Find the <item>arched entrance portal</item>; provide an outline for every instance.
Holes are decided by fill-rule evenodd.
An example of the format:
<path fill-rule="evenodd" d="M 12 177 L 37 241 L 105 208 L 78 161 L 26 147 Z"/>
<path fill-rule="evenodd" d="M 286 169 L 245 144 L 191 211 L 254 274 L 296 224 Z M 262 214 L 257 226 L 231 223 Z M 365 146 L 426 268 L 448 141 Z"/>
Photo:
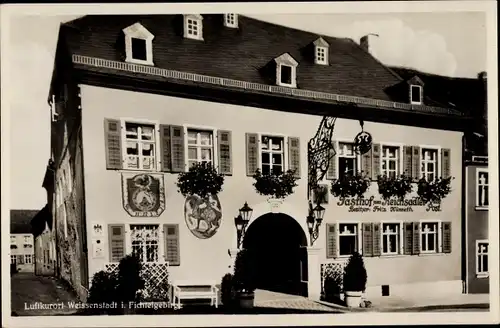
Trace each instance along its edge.
<path fill-rule="evenodd" d="M 255 274 L 257 282 L 257 288 L 278 292 L 298 295 L 307 296 L 307 240 L 303 230 L 299 224 L 294 219 L 287 215 L 279 213 L 268 213 L 256 219 L 248 228 L 245 234 L 243 242 L 243 247 L 248 250 L 257 257 L 255 264 Z"/>

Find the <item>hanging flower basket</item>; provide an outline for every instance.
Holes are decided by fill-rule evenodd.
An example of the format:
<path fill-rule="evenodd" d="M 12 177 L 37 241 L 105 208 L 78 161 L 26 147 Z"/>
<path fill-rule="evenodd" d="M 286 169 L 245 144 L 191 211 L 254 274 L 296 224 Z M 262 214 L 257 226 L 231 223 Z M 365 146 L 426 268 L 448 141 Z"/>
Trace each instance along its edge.
<path fill-rule="evenodd" d="M 262 195 L 269 196 L 273 198 L 282 199 L 292 194 L 293 192 L 293 188 L 297 186 L 296 182 L 297 180 L 292 170 L 288 170 L 287 172 L 275 173 L 264 174 L 259 170 L 257 170 L 253 177 L 255 181 L 253 185 L 258 193 Z"/>
<path fill-rule="evenodd" d="M 223 174 L 219 174 L 215 168 L 210 163 L 203 162 L 199 163 L 196 163 L 189 168 L 188 172 L 183 172 L 179 174 L 177 184 L 178 190 L 184 197 L 196 195 L 203 199 L 207 198 L 210 195 L 217 195 L 222 189 L 224 178 Z"/>
<path fill-rule="evenodd" d="M 362 198 L 364 194 L 370 186 L 371 182 L 369 177 L 362 172 L 359 174 L 346 176 L 340 179 L 333 180 L 332 185 L 331 192 L 334 197 L 343 198 L 348 198 L 355 197 Z"/>
<path fill-rule="evenodd" d="M 405 198 L 405 196 L 412 192 L 412 177 L 403 174 L 397 177 L 391 178 L 386 175 L 379 175 L 377 179 L 379 193 L 384 200 L 388 200 L 393 197 L 397 198 L 401 200 Z"/>
<path fill-rule="evenodd" d="M 421 200 L 428 204 L 440 204 L 442 199 L 444 199 L 451 191 L 451 180 L 455 178 L 453 176 L 448 178 L 437 178 L 432 181 L 428 181 L 424 178 L 422 178 L 417 182 L 418 188 L 417 193 Z"/>

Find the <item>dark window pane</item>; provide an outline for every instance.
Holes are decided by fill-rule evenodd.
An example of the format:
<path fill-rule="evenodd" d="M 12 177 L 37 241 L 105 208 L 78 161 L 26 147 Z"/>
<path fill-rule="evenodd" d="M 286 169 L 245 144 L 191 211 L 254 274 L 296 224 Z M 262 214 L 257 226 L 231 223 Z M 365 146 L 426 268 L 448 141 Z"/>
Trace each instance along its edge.
<path fill-rule="evenodd" d="M 292 67 L 284 65 L 282 65 L 281 68 L 281 83 L 290 84 L 292 83 Z"/>
<path fill-rule="evenodd" d="M 487 272 L 489 271 L 488 268 L 488 256 L 483 256 L 483 272 Z"/>
<path fill-rule="evenodd" d="M 262 163 L 265 164 L 270 164 L 270 154 L 268 153 L 262 153 Z"/>
<path fill-rule="evenodd" d="M 262 167 L 262 173 L 265 174 L 269 174 L 270 172 L 270 166 L 268 165 L 263 164 Z"/>
<path fill-rule="evenodd" d="M 395 235 L 390 235 L 390 251 L 391 253 L 395 253 L 397 250 L 397 236 Z"/>
<path fill-rule="evenodd" d="M 347 176 L 351 176 L 355 174 L 356 168 L 355 159 L 353 158 L 339 158 L 339 178 L 342 178 Z"/>
<path fill-rule="evenodd" d="M 411 89 L 411 94 L 412 102 L 420 102 L 421 100 L 421 91 L 420 87 L 414 86 L 412 86 Z"/>
<path fill-rule="evenodd" d="M 272 155 L 273 157 L 273 164 L 280 165 L 282 164 L 282 155 L 280 154 L 274 154 Z"/>
<path fill-rule="evenodd" d="M 339 252 L 340 250 L 340 255 L 348 255 L 353 254 L 356 250 L 356 236 L 342 236 L 338 239 L 340 239 L 340 247 Z"/>
<path fill-rule="evenodd" d="M 132 58 L 134 59 L 143 60 L 147 60 L 146 52 L 146 40 L 134 38 L 132 38 Z"/>
<path fill-rule="evenodd" d="M 282 166 L 278 166 L 276 165 L 274 166 L 273 167 L 273 173 L 278 174 L 282 173 Z"/>

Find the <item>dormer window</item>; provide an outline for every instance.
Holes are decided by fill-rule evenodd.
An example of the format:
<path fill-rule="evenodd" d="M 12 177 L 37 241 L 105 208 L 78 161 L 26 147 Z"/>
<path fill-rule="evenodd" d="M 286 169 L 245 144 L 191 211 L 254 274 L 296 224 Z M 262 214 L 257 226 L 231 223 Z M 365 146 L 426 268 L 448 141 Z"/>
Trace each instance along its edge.
<path fill-rule="evenodd" d="M 411 104 L 422 104 L 422 87 L 418 85 L 411 85 L 410 88 L 410 90 Z"/>
<path fill-rule="evenodd" d="M 139 23 L 136 23 L 122 30 L 125 36 L 125 42 L 126 62 L 149 65 L 154 65 L 153 60 L 152 42 L 155 36 L 147 30 L 144 26 Z"/>
<path fill-rule="evenodd" d="M 224 14 L 224 26 L 232 28 L 238 28 L 238 18 L 237 14 L 231 13 L 233 14 Z"/>
<path fill-rule="evenodd" d="M 417 105 L 422 105 L 423 103 L 423 88 L 424 84 L 422 80 L 417 76 L 414 76 L 414 77 L 407 81 L 407 82 L 409 86 L 409 100 L 410 104 Z"/>
<path fill-rule="evenodd" d="M 198 40 L 203 40 L 203 26 L 202 24 L 203 18 L 201 15 L 195 14 L 190 14 L 188 15 L 184 15 L 184 37 L 186 38 Z"/>
<path fill-rule="evenodd" d="M 328 65 L 329 61 L 328 60 L 328 55 L 329 45 L 324 39 L 320 37 L 314 43 L 314 52 L 315 64 L 324 65 Z"/>
<path fill-rule="evenodd" d="M 276 84 L 279 86 L 291 87 L 296 88 L 296 70 L 298 63 L 294 58 L 287 53 L 275 58 L 276 66 Z"/>

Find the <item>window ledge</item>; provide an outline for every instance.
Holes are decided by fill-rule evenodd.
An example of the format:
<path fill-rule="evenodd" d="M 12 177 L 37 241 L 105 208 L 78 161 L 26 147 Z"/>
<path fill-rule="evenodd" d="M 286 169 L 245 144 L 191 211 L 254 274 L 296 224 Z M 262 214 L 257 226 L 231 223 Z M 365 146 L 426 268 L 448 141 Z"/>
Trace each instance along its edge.
<path fill-rule="evenodd" d="M 141 64 L 150 66 L 154 66 L 154 63 L 151 61 L 146 60 L 142 60 L 130 58 L 129 58 L 124 61 L 126 62 L 136 64 Z"/>
<path fill-rule="evenodd" d="M 476 276 L 476 278 L 480 279 L 489 278 L 489 273 L 477 273 Z"/>
<path fill-rule="evenodd" d="M 379 258 L 396 258 L 403 257 L 406 255 L 402 254 L 383 254 L 379 256 L 381 257 Z"/>
<path fill-rule="evenodd" d="M 486 206 L 476 206 L 475 209 L 477 211 L 488 211 L 489 208 Z"/>
<path fill-rule="evenodd" d="M 434 252 L 436 253 L 419 253 L 418 256 L 444 256 L 452 253 Z"/>

